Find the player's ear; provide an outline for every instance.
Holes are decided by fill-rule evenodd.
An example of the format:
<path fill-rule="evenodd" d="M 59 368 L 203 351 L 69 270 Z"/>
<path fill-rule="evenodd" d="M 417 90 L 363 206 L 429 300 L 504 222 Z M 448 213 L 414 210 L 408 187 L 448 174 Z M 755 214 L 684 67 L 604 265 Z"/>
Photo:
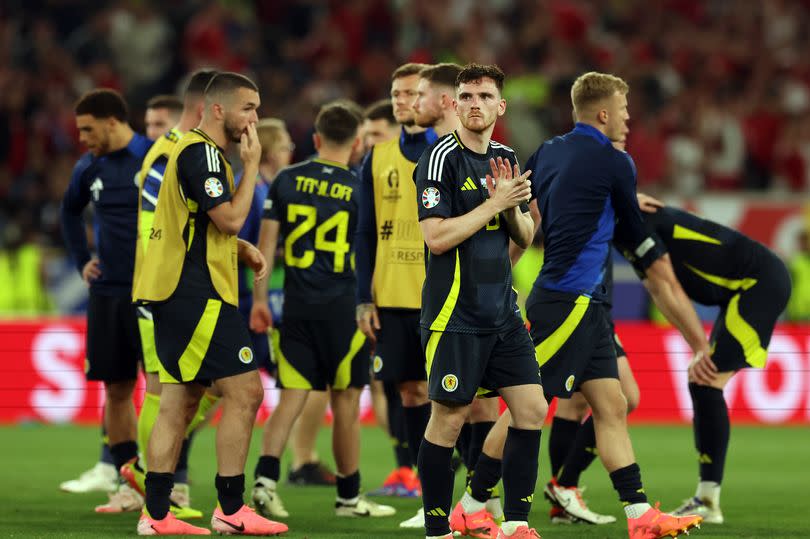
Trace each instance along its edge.
<path fill-rule="evenodd" d="M 224 109 L 222 105 L 218 103 L 214 103 L 211 105 L 211 109 L 213 113 L 215 119 L 220 120 L 224 119 Z"/>
<path fill-rule="evenodd" d="M 506 100 L 502 98 L 500 101 L 498 108 L 498 116 L 502 116 L 505 114 L 506 110 Z"/>
<path fill-rule="evenodd" d="M 607 124 L 609 115 L 607 110 L 605 109 L 600 109 L 597 115 L 597 119 L 600 123 L 605 124 Z"/>
<path fill-rule="evenodd" d="M 312 136 L 313 138 L 313 143 L 316 151 L 319 151 L 322 145 L 322 140 L 320 136 L 316 131 Z"/>

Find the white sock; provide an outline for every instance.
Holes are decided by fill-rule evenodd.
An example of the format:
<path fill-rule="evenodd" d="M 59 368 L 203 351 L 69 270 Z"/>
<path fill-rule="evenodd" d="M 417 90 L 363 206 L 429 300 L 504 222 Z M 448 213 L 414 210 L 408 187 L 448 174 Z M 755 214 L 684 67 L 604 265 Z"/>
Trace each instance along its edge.
<path fill-rule="evenodd" d="M 528 521 L 506 521 L 501 524 L 501 528 L 506 536 L 511 535 L 515 533 L 518 527 L 523 526 L 528 527 Z"/>
<path fill-rule="evenodd" d="M 651 508 L 650 504 L 645 502 L 645 503 L 630 504 L 624 507 L 625 512 L 628 519 L 633 518 L 639 518 Z"/>
<path fill-rule="evenodd" d="M 495 519 L 500 519 L 502 520 L 504 516 L 501 499 L 500 497 L 491 497 L 485 504 L 486 509 L 490 512 Z"/>
<path fill-rule="evenodd" d="M 256 483 L 263 487 L 265 487 L 272 491 L 276 491 L 277 487 L 277 483 L 276 481 L 263 476 L 258 476 L 256 479 Z"/>
<path fill-rule="evenodd" d="M 448 536 L 444 535 L 442 536 L 426 536 L 426 539 L 444 539 Z"/>
<path fill-rule="evenodd" d="M 460 501 L 465 513 L 474 513 L 479 511 L 485 507 L 485 502 L 481 502 L 472 497 L 468 492 L 465 492 L 462 497 Z"/>
<path fill-rule="evenodd" d="M 340 497 L 336 497 L 337 501 L 342 504 L 352 506 L 356 505 L 359 501 L 359 497 L 357 496 L 350 499 L 345 499 Z"/>
<path fill-rule="evenodd" d="M 705 500 L 715 507 L 719 506 L 719 502 L 721 486 L 720 484 L 712 481 L 700 481 L 697 487 L 695 497 L 701 500 Z"/>

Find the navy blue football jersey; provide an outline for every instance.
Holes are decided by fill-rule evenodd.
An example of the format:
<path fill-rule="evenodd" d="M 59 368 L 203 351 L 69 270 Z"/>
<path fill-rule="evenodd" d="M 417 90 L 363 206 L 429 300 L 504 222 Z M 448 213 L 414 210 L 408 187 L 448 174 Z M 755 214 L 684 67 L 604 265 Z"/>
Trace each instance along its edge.
<path fill-rule="evenodd" d="M 284 284 L 284 318 L 326 319 L 342 316 L 348 311 L 354 312 L 356 281 L 353 264 L 353 246 L 357 224 L 359 179 L 346 165 L 316 158 L 283 169 L 270 186 L 262 218 L 280 221 L 280 237 L 284 238 L 285 279 Z"/>

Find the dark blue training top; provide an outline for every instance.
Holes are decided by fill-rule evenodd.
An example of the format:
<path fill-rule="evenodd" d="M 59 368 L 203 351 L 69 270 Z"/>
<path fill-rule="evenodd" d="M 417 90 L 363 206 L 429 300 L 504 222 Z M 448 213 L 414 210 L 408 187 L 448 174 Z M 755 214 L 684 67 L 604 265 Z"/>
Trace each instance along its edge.
<path fill-rule="evenodd" d="M 253 197 L 249 211 L 242 227 L 237 237 L 257 246 L 258 243 L 262 214 L 267 196 L 269 185 L 264 178 L 257 178 Z M 252 306 L 252 285 L 248 282 L 247 275 L 248 268 L 243 262 L 239 261 L 238 268 L 239 309 L 245 308 L 248 312 Z M 238 187 L 242 177 L 242 171 L 235 177 L 235 183 Z"/>
<path fill-rule="evenodd" d="M 361 167 L 358 223 L 355 244 L 355 251 L 357 282 L 357 303 L 372 303 L 371 283 L 375 265 L 377 240 L 377 229 L 374 200 L 374 185 L 371 167 L 373 154 L 373 147 L 364 158 Z M 433 128 L 429 128 L 424 132 L 413 134 L 409 134 L 402 128 L 400 136 L 399 147 L 405 157 L 412 162 L 417 163 L 425 149 L 438 138 Z"/>
<path fill-rule="evenodd" d="M 594 127 L 578 123 L 572 131 L 543 143 L 525 165 L 531 171 L 532 190 L 542 216 L 542 225 L 545 241 L 544 264 L 534 285 L 533 296 L 542 289 L 578 295 L 586 295 L 598 301 L 609 301 L 604 280 L 616 218 L 620 218 L 627 223 L 627 230 L 641 245 L 647 236 L 636 196 L 636 171 L 634 163 L 628 154 L 613 147 L 609 139 Z"/>
<path fill-rule="evenodd" d="M 92 257 L 88 248 L 82 213 L 91 200 L 95 209 L 94 225 L 95 243 L 100 263 L 101 276 L 91 283 L 91 291 L 102 295 L 121 296 L 131 295 L 137 234 L 137 215 L 139 200 L 138 174 L 145 156 L 152 144 L 151 140 L 139 134 L 135 134 L 125 148 L 97 157 L 89 153 L 81 157 L 74 168 L 70 182 L 62 202 L 61 211 L 62 229 L 67 248 L 79 272 Z"/>

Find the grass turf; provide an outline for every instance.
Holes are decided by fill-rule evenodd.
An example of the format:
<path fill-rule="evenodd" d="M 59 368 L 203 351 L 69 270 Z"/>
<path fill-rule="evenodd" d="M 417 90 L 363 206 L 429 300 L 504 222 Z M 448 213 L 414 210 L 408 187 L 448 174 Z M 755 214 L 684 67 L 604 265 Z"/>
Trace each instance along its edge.
<path fill-rule="evenodd" d="M 98 453 L 98 429 L 88 427 L 27 425 L 0 427 L 0 487 L 0 537 L 110 537 L 135 535 L 136 514 L 96 515 L 92 507 L 107 498 L 101 493 L 78 495 L 60 493 L 58 483 L 90 467 Z M 732 428 L 732 442 L 723 489 L 722 504 L 727 524 L 720 526 L 706 525 L 692 537 L 733 538 L 765 538 L 810 537 L 810 500 L 806 493 L 810 482 L 810 429 L 737 426 Z M 417 499 L 377 499 L 398 507 L 396 517 L 364 520 L 333 517 L 334 489 L 286 486 L 282 481 L 279 492 L 292 516 L 288 520 L 291 530 L 285 537 L 308 538 L 424 537 L 420 530 L 400 530 L 397 523 L 411 516 L 420 505 Z M 691 431 L 686 427 L 634 426 L 632 436 L 650 500 L 660 500 L 664 509 L 671 509 L 694 491 L 696 476 L 695 454 L 691 446 Z M 531 520 L 545 538 L 618 538 L 627 536 L 621 510 L 603 467 L 597 462 L 582 477 L 590 507 L 597 511 L 617 515 L 618 523 L 604 526 L 550 526 L 547 517 L 548 506 L 540 494 L 548 473 L 547 450 L 544 442 L 535 501 Z M 214 429 L 206 428 L 196 437 L 190 460 L 194 506 L 207 512 L 200 524 L 207 526 L 215 503 L 214 478 Z M 386 439 L 378 429 L 364 427 L 361 464 L 363 490 L 376 489 L 392 467 L 392 453 Z M 329 429 L 322 430 L 318 446 L 325 461 L 331 463 Z M 259 445 L 257 429 L 247 466 L 249 486 Z M 454 499 L 461 494 L 461 477 L 459 473 Z"/>

